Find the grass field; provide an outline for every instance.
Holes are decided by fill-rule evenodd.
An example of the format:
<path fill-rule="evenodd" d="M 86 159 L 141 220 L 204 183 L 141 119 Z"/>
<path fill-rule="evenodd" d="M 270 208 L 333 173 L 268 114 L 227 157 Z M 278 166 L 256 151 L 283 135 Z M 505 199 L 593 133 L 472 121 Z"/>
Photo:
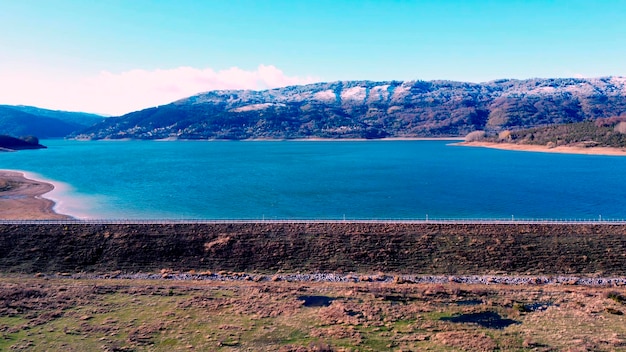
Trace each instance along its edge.
<path fill-rule="evenodd" d="M 0 277 L 0 350 L 15 351 L 174 351 L 193 350 L 216 351 L 486 351 L 553 351 L 557 350 L 590 351 L 626 350 L 625 291 L 621 288 L 606 288 L 560 285 L 528 285 L 524 286 L 445 284 L 358 283 L 260 282 L 241 281 L 231 282 L 158 280 L 79 280 L 13 275 Z"/>

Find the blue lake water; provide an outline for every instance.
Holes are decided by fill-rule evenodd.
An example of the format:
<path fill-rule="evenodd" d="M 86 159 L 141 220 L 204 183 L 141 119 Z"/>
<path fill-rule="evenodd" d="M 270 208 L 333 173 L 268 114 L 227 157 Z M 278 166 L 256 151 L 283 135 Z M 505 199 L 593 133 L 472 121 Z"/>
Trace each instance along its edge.
<path fill-rule="evenodd" d="M 51 197 L 58 202 L 57 210 L 83 218 L 147 219 L 152 218 L 188 219 L 341 219 L 406 219 L 443 218 L 540 218 L 593 219 L 626 218 L 626 157 L 536 153 L 453 146 L 450 141 L 129 141 L 92 141 L 44 140 L 49 149 L 0 154 L 0 169 L 25 170 L 62 184 Z"/>

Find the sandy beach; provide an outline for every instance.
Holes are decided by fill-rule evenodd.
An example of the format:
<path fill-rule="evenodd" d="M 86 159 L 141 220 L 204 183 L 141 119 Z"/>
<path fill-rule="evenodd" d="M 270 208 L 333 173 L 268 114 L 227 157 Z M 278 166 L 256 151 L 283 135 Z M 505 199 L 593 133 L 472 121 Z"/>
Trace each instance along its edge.
<path fill-rule="evenodd" d="M 527 145 L 508 143 L 480 142 L 464 142 L 455 144 L 461 146 L 481 147 L 505 150 L 538 152 L 553 153 L 576 154 L 595 155 L 626 156 L 626 149 L 603 147 L 591 147 L 561 146 L 550 148 L 546 146 L 534 145 Z"/>
<path fill-rule="evenodd" d="M 59 219 L 69 219 L 72 217 L 65 215 L 56 213 L 53 209 L 55 203 L 48 199 L 41 197 L 45 194 L 53 190 L 54 186 L 52 184 L 25 178 L 22 173 L 11 171 L 0 170 L 0 219 L 7 220 L 36 220 Z"/>

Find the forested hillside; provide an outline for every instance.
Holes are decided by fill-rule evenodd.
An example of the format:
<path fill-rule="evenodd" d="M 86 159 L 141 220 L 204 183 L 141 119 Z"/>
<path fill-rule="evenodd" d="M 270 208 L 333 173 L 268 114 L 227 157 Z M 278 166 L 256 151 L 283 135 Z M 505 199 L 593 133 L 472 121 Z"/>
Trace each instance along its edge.
<path fill-rule="evenodd" d="M 155 107 L 108 119 L 74 136 L 87 139 L 118 138 L 154 139 L 171 137 L 190 139 L 308 138 L 314 137 L 333 138 L 429 137 L 462 136 L 475 130 L 493 132 L 584 121 L 620 115 L 626 111 L 626 78 L 618 77 L 592 79 L 555 79 L 499 80 L 480 84 L 448 81 L 390 81 L 386 82 L 352 81 L 313 84 L 260 91 L 239 90 L 213 91 L 186 98 L 167 105 Z"/>

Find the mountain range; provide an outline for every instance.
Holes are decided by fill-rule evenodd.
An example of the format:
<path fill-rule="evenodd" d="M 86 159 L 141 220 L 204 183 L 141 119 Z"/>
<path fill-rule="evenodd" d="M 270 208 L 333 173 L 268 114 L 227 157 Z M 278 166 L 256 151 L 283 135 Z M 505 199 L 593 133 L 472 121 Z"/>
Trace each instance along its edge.
<path fill-rule="evenodd" d="M 344 81 L 294 86 L 257 91 L 251 90 L 218 90 L 199 94 L 164 105 L 133 112 L 122 116 L 105 118 L 97 115 L 48 110 L 31 107 L 0 105 L 0 134 L 17 135 L 35 135 L 41 138 L 66 137 L 85 139 L 156 139 L 169 138 L 192 139 L 273 139 L 314 138 L 449 137 L 458 137 L 477 130 L 483 130 L 489 133 L 615 117 L 626 113 L 626 77 L 603 77 L 605 78 L 505 79 L 482 83 L 473 83 L 449 81 Z"/>
<path fill-rule="evenodd" d="M 222 90 L 203 93 L 165 105 L 151 108 L 107 119 L 73 136 L 80 138 L 91 139 L 114 139 L 125 138 L 148 139 L 173 138 L 194 139 L 238 139 L 341 138 L 424 137 L 440 137 L 463 136 L 475 130 L 499 131 L 582 121 L 615 116 L 626 113 L 626 77 L 606 77 L 591 79 L 538 79 L 520 80 L 506 79 L 483 83 L 471 83 L 448 81 L 391 81 L 385 82 L 349 81 L 293 86 L 260 91 L 244 90 Z"/>

